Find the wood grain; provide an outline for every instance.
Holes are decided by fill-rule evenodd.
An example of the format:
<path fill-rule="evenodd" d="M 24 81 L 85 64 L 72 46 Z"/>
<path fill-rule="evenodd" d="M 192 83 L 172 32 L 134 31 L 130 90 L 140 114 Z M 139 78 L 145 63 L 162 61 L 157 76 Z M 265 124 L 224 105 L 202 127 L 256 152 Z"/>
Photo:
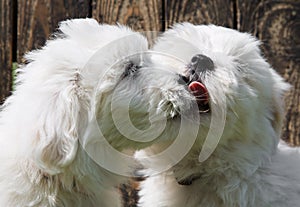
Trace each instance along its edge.
<path fill-rule="evenodd" d="M 142 32 L 148 39 L 151 45 L 154 39 L 159 33 L 162 29 L 163 24 L 162 21 L 162 1 L 156 0 L 143 1 L 139 0 L 125 0 L 121 1 L 109 0 L 93 0 L 92 9 L 93 7 L 93 12 L 92 16 L 102 23 L 115 24 L 117 23 L 124 24 L 134 29 L 134 30 Z"/>
<path fill-rule="evenodd" d="M 62 1 L 58 0 L 18 0 L 18 45 L 17 50 L 18 62 L 22 62 L 21 57 L 28 51 L 32 49 L 36 49 L 43 45 L 49 37 L 52 32 L 54 32 L 58 25 L 58 22 L 66 19 L 73 18 L 86 17 L 90 16 L 90 2 L 86 0 L 66 0 Z"/>
<path fill-rule="evenodd" d="M 271 64 L 293 87 L 291 91 L 286 96 L 286 120 L 283 129 L 282 138 L 288 141 L 293 145 L 300 145 L 300 120 L 299 116 L 300 110 L 300 37 L 300 1 L 289 0 L 281 1 L 245 1 L 239 0 L 237 4 L 237 24 L 239 30 L 251 32 L 259 38 L 263 42 L 262 49 L 265 56 Z"/>
<path fill-rule="evenodd" d="M 12 73 L 11 69 L 12 65 L 12 30 L 13 20 L 12 11 L 13 7 L 12 2 L 11 0 L 2 0 L 0 4 L 0 39 L 0 104 L 3 102 L 4 98 L 8 96 L 10 94 L 12 83 Z"/>
<path fill-rule="evenodd" d="M 206 0 L 180 0 L 182 1 L 174 0 L 166 0 L 165 3 L 165 29 L 171 26 L 175 23 L 187 21 L 194 24 L 217 24 L 223 26 L 234 28 L 234 3 L 230 0 L 214 0 L 210 1 Z"/>

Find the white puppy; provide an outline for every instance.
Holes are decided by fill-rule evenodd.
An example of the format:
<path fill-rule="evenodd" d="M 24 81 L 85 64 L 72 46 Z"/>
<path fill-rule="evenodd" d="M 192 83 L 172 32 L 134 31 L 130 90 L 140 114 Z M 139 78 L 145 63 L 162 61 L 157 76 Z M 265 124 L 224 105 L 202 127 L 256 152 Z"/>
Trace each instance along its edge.
<path fill-rule="evenodd" d="M 6 101 L 1 110 L 0 119 L 0 206 L 14 207 L 35 206 L 69 206 L 97 206 L 121 206 L 121 200 L 116 186 L 125 178 L 111 173 L 102 167 L 90 158 L 79 142 L 81 137 L 84 137 L 87 130 L 88 120 L 93 119 L 93 103 L 98 102 L 93 99 L 95 91 L 105 72 L 113 63 L 125 56 L 147 50 L 148 46 L 147 40 L 141 35 L 123 26 L 100 25 L 93 19 L 78 19 L 62 22 L 59 28 L 60 32 L 41 49 L 29 53 L 25 56 L 28 63 L 19 69 L 16 91 Z M 121 65 L 113 75 L 123 74 L 126 68 Z M 98 57 L 96 62 L 88 63 L 94 54 Z M 100 86 L 104 88 L 109 86 L 109 78 Z M 110 156 L 104 153 L 104 159 L 110 160 Z"/>
<path fill-rule="evenodd" d="M 221 207 L 300 206 L 300 155 L 298 149 L 293 149 L 280 144 L 278 148 L 283 116 L 283 101 L 285 93 L 289 87 L 264 59 L 259 50 L 259 41 L 250 35 L 222 27 L 212 26 L 197 26 L 187 23 L 176 25 L 161 36 L 154 47 L 155 51 L 171 55 L 186 62 L 186 67 L 177 67 L 177 72 L 182 75 L 182 81 L 186 86 L 187 91 L 194 95 L 199 107 L 200 122 L 190 122 L 190 126 L 199 124 L 199 130 L 194 143 L 188 153 L 170 169 L 162 173 L 149 171 L 151 176 L 142 184 L 140 207 L 147 207 Z M 158 143 L 153 148 L 136 155 L 145 165 L 155 166 L 155 157 L 141 157 L 145 154 L 152 155 L 158 151 L 163 151 Z M 172 102 L 175 107 L 180 102 L 188 95 L 174 92 Z M 176 88 L 180 83 L 165 81 L 163 88 Z M 189 131 L 180 135 L 187 141 L 194 138 Z M 161 56 L 158 62 L 162 64 L 168 61 Z M 175 124 L 175 120 L 168 120 L 169 125 Z M 174 151 L 180 152 L 183 144 Z M 172 132 L 169 137 L 174 139 Z"/>

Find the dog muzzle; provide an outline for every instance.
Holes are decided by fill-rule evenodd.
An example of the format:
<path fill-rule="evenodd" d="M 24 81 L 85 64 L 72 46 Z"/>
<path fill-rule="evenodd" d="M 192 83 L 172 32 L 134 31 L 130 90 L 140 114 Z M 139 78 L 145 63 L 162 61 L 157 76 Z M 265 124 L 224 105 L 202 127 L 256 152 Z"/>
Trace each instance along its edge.
<path fill-rule="evenodd" d="M 214 70 L 214 64 L 212 60 L 208 57 L 204 55 L 200 54 L 198 54 L 193 57 L 192 56 L 191 62 L 187 65 L 187 69 L 184 74 L 185 75 L 181 75 L 181 79 L 183 83 L 187 85 L 190 92 L 195 98 L 197 102 L 198 106 L 200 112 L 208 112 L 210 108 L 209 105 L 209 93 L 206 87 L 203 83 L 202 79 L 204 79 L 205 74 Z"/>

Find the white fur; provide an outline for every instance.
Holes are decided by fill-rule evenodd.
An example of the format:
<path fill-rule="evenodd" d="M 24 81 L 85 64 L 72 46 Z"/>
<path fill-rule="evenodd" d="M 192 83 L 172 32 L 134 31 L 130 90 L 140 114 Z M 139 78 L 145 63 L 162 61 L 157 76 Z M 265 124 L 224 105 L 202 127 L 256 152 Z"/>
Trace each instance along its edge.
<path fill-rule="evenodd" d="M 22 207 L 27 206 L 69 206 L 121 206 L 121 199 L 117 188 L 119 183 L 124 181 L 124 177 L 113 174 L 102 168 L 90 158 L 79 143 L 79 138 L 85 133 L 93 103 L 92 99 L 96 88 L 105 70 L 116 61 L 124 56 L 146 50 L 148 46 L 146 39 L 140 35 L 123 26 L 100 25 L 93 19 L 76 19 L 62 22 L 59 27 L 60 31 L 53 40 L 48 41 L 42 49 L 28 53 L 25 57 L 29 63 L 20 68 L 17 83 L 16 90 L 6 101 L 2 108 L 0 116 L 0 206 Z M 97 67 L 85 67 L 89 59 L 100 49 L 100 58 Z M 132 35 L 129 41 L 121 41 Z M 118 43 L 109 45 L 118 39 Z"/>
<path fill-rule="evenodd" d="M 283 104 L 284 94 L 289 87 L 264 59 L 260 53 L 258 41 L 250 35 L 225 28 L 211 25 L 207 26 L 197 26 L 187 23 L 176 25 L 161 36 L 153 47 L 155 51 L 169 54 L 188 63 L 195 54 L 204 54 L 213 60 L 216 70 L 204 77 L 202 81 L 206 86 L 210 95 L 210 106 L 226 110 L 226 119 L 224 131 L 217 147 L 211 156 L 203 162 L 198 162 L 198 157 L 209 128 L 209 114 L 200 114 L 202 118 L 197 140 L 187 155 L 177 164 L 167 171 L 148 178 L 143 182 L 140 194 L 140 207 L 180 207 L 184 206 L 191 207 L 245 207 L 270 206 L 274 207 L 291 206 L 300 206 L 300 158 L 299 149 L 281 145 L 278 146 L 283 116 Z M 190 185 L 179 185 L 176 180 L 182 180 L 192 175 L 197 175 L 201 176 Z M 158 142 L 153 148 L 137 154 L 137 157 L 141 157 L 145 154 L 153 154 L 160 146 Z M 149 158 L 140 158 L 145 166 L 153 161 Z M 186 134 L 185 139 L 189 139 L 190 135 Z M 165 62 L 162 56 L 159 61 Z M 177 68 L 183 74 L 183 69 Z M 222 99 L 223 95 L 227 99 Z"/>

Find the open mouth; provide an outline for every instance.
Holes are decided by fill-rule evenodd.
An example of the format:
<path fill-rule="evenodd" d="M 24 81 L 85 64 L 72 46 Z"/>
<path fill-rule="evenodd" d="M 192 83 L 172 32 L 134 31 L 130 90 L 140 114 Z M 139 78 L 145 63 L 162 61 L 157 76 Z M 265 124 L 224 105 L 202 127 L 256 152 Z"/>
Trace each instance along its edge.
<path fill-rule="evenodd" d="M 203 74 L 214 71 L 214 64 L 212 60 L 208 57 L 204 55 L 200 54 L 198 54 L 193 57 L 192 56 L 191 62 L 187 65 L 187 69 L 182 77 L 182 74 L 180 79 L 184 82 L 183 83 L 187 85 L 189 91 L 195 98 L 197 102 L 199 110 L 199 112 L 204 113 L 209 112 L 210 110 L 209 99 L 209 94 L 207 88 L 203 82 L 202 82 L 200 77 L 203 77 Z"/>
<path fill-rule="evenodd" d="M 202 82 L 198 81 L 191 81 L 193 82 L 189 83 L 188 88 L 191 93 L 195 98 L 197 102 L 198 106 L 200 112 L 204 113 L 209 111 L 210 110 L 209 103 L 209 95 L 208 91 L 206 87 Z"/>
<path fill-rule="evenodd" d="M 209 93 L 207 88 L 200 79 L 190 78 L 191 77 L 190 75 L 184 76 L 180 75 L 179 83 L 180 83 L 186 86 L 188 91 L 193 95 L 197 103 L 198 107 L 200 113 L 205 113 L 210 111 L 210 101 Z"/>

